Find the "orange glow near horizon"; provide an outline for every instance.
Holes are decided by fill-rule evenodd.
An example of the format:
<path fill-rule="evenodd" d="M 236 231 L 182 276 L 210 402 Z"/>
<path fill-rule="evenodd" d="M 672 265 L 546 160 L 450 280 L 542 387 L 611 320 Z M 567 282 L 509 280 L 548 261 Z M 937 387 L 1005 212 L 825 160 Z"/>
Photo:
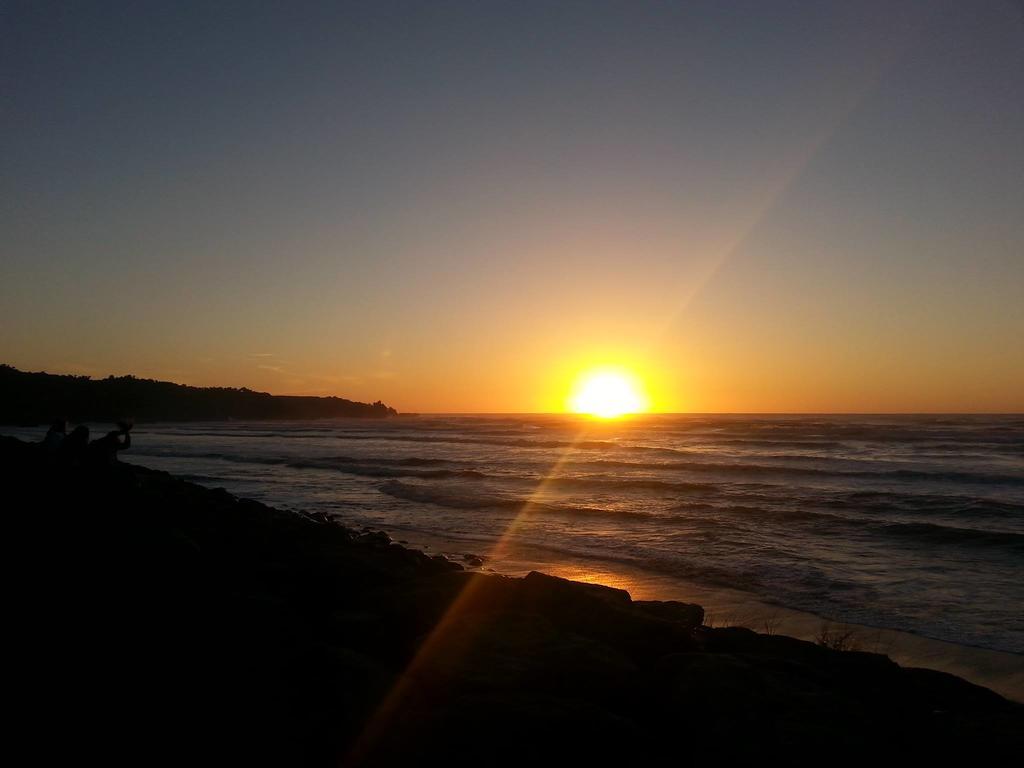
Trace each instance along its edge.
<path fill-rule="evenodd" d="M 568 402 L 568 410 L 575 413 L 586 414 L 605 419 L 617 418 L 624 415 L 642 413 L 649 410 L 650 402 L 639 379 L 628 371 L 613 369 L 600 369 L 586 372 L 578 377 Z"/>

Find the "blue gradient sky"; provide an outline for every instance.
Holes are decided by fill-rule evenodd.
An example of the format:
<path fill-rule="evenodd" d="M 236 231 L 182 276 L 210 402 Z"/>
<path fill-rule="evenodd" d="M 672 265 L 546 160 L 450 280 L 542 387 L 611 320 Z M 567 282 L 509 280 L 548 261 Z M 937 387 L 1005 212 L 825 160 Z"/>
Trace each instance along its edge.
<path fill-rule="evenodd" d="M 0 359 L 26 369 L 95 374 L 130 373 L 187 382 L 384 400 L 406 411 L 532 411 L 559 408 L 573 373 L 594 364 L 626 365 L 646 379 L 656 407 L 667 411 L 1024 411 L 1024 15 L 1018 2 L 971 2 L 124 3 L 4 3 L 0 12 L 2 111 Z"/>

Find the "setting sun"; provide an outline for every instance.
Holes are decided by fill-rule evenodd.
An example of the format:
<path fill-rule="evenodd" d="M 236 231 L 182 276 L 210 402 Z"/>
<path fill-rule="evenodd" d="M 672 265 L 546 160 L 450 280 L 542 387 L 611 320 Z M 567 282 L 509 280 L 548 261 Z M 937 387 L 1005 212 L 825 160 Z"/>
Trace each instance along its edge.
<path fill-rule="evenodd" d="M 614 418 L 622 415 L 646 411 L 648 407 L 647 401 L 638 382 L 630 374 L 614 371 L 588 372 L 582 376 L 569 402 L 570 410 L 577 413 L 588 414 L 602 418 Z"/>

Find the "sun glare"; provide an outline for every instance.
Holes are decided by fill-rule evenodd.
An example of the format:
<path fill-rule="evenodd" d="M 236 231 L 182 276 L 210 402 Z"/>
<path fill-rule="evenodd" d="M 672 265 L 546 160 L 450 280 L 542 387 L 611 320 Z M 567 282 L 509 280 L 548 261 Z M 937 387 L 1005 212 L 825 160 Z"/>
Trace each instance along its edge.
<path fill-rule="evenodd" d="M 647 410 L 647 402 L 640 386 L 631 375 L 622 372 L 600 371 L 586 374 L 581 377 L 574 393 L 570 399 L 570 410 L 577 413 L 587 414 L 602 418 L 613 418 L 628 414 L 639 413 Z"/>

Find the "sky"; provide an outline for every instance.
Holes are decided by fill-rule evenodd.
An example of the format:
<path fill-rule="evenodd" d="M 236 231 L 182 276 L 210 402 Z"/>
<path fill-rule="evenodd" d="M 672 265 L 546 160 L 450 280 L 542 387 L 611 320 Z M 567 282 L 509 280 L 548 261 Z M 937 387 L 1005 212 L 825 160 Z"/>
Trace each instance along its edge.
<path fill-rule="evenodd" d="M 129 374 L 199 385 L 244 386 L 280 394 L 333 394 L 423 412 L 560 411 L 579 372 L 608 365 L 634 373 L 655 410 L 678 412 L 1024 412 L 1024 6 L 1015 0 L 843 2 L 374 2 L 1 3 L 0 13 L 0 361 L 25 369 L 98 376 Z"/>

